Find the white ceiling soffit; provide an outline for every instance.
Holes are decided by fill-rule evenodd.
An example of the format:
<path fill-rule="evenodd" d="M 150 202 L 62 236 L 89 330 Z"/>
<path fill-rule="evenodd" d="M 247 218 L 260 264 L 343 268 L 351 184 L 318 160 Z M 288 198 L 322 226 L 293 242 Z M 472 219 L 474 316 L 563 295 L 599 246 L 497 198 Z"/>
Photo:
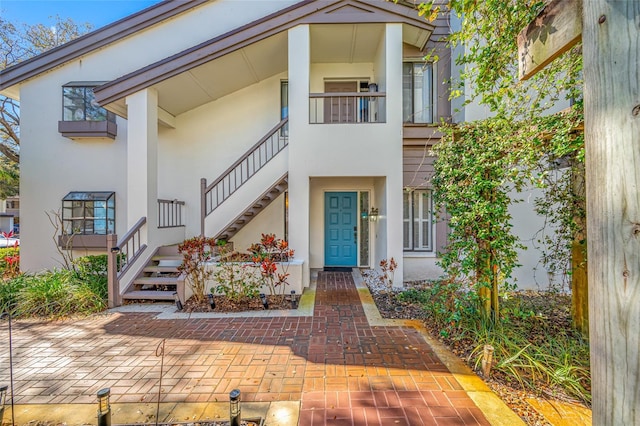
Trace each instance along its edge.
<path fill-rule="evenodd" d="M 187 71 L 153 86 L 159 92 L 159 106 L 171 114 L 176 116 L 256 83 L 260 81 L 287 70 L 288 52 L 287 32 L 284 32 L 256 43 Z"/>

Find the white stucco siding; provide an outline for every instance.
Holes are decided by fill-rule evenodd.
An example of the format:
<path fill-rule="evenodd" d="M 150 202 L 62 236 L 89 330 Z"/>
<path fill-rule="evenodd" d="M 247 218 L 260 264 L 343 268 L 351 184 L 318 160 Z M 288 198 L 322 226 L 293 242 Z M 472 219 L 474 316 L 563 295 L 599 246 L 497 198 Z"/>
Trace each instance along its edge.
<path fill-rule="evenodd" d="M 292 246 L 308 247 L 311 267 L 324 267 L 323 202 L 320 198 L 327 188 L 323 186 L 318 189 L 316 182 L 334 182 L 342 190 L 357 190 L 362 178 L 368 178 L 368 188 L 372 190 L 373 205 L 380 209 L 380 219 L 372 228 L 373 250 L 372 265 L 377 264 L 383 258 L 394 257 L 398 263 L 398 275 L 402 277 L 402 121 L 401 117 L 402 75 L 402 26 L 388 23 L 375 63 L 338 64 L 309 64 L 309 33 L 307 25 L 297 27 L 289 31 L 290 119 L 291 138 L 289 151 L 290 173 L 290 210 Z M 386 90 L 386 123 L 344 124 L 309 124 L 309 92 L 324 92 L 324 80 L 329 79 L 369 78 L 373 81 L 382 77 L 386 81 L 377 83 Z M 334 181 L 323 179 L 328 177 L 341 178 Z M 314 183 L 310 188 L 309 179 Z"/>
<path fill-rule="evenodd" d="M 200 234 L 200 178 L 206 178 L 208 185 L 224 172 L 238 159 L 280 121 L 280 83 L 287 75 L 283 73 L 238 91 L 177 117 L 175 129 L 161 128 L 159 134 L 159 149 L 158 160 L 160 173 L 158 177 L 158 194 L 160 198 L 172 199 L 176 198 L 185 201 L 186 231 L 187 236 Z M 275 182 L 262 182 L 264 187 L 251 198 L 244 200 L 246 204 L 250 203 L 261 193 L 271 185 Z M 219 223 L 223 226 L 227 223 Z"/>
<path fill-rule="evenodd" d="M 253 219 L 244 226 L 231 240 L 234 244 L 234 249 L 241 252 L 245 252 L 252 244 L 257 243 L 261 240 L 261 234 L 274 233 L 278 239 L 284 239 L 284 229 L 285 215 L 284 194 L 282 194 L 274 200 L 261 212 Z"/>
<path fill-rule="evenodd" d="M 62 115 L 62 95 L 61 82 L 72 80 L 59 71 L 30 82 L 21 88 L 21 181 L 20 185 L 21 203 L 21 269 L 33 272 L 59 265 L 57 251 L 52 237 L 54 230 L 44 212 L 61 210 L 63 197 L 70 191 L 116 191 L 116 232 L 121 235 L 126 229 L 126 121 L 118 119 L 118 136 L 115 141 L 106 139 L 75 141 L 61 136 L 57 127 Z"/>

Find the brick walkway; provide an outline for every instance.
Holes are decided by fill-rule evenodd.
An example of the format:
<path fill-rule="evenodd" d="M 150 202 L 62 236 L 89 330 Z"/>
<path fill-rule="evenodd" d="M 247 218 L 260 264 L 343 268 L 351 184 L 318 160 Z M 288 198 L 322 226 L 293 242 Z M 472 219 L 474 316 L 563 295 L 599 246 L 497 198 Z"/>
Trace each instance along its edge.
<path fill-rule="evenodd" d="M 110 386 L 113 402 L 156 401 L 161 359 L 156 355 L 158 344 L 165 338 L 164 373 L 162 379 L 162 401 L 186 402 L 227 401 L 229 392 L 235 388 L 241 389 L 243 401 L 301 401 L 300 425 L 488 425 L 487 420 L 452 375 L 438 359 L 418 331 L 410 327 L 371 327 L 368 323 L 350 273 L 320 273 L 318 277 L 314 317 L 160 320 L 154 314 L 112 313 L 81 320 L 41 323 L 19 321 L 14 324 L 13 340 L 15 395 L 15 404 L 94 403 L 97 390 Z M 9 382 L 8 344 L 0 345 L 0 384 Z M 6 343 L 7 323 L 0 324 L 0 338 Z"/>

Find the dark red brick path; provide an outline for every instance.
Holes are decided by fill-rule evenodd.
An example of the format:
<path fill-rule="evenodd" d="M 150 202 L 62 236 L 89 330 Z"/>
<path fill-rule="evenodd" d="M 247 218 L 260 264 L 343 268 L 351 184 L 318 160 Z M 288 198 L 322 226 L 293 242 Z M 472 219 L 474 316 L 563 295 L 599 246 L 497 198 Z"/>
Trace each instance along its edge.
<path fill-rule="evenodd" d="M 156 401 L 161 360 L 154 354 L 161 340 L 166 338 L 163 381 L 163 401 L 199 402 L 228 400 L 228 393 L 235 388 L 241 389 L 243 401 L 301 400 L 300 425 L 489 425 L 487 421 L 453 376 L 439 360 L 417 330 L 410 327 L 370 327 L 350 273 L 319 273 L 314 317 L 302 317 L 165 320 L 155 318 L 155 314 L 114 313 L 81 320 L 43 323 L 18 321 L 14 325 L 14 378 L 16 390 L 15 404 L 94 403 L 97 390 L 110 386 L 113 402 Z M 8 383 L 8 346 L 4 342 L 0 347 L 0 383 Z M 0 340 L 7 342 L 8 330 L 6 321 L 0 324 Z"/>

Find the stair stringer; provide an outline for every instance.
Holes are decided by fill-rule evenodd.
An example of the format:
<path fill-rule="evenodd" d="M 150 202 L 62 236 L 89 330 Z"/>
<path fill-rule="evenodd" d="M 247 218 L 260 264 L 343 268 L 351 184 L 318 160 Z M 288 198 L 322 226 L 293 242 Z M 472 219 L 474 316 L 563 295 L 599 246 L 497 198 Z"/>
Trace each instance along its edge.
<path fill-rule="evenodd" d="M 231 223 L 249 207 L 258 200 L 286 175 L 288 171 L 288 145 L 279 154 L 274 157 L 250 179 L 205 218 L 205 235 L 210 236 L 215 236 L 220 234 Z"/>

